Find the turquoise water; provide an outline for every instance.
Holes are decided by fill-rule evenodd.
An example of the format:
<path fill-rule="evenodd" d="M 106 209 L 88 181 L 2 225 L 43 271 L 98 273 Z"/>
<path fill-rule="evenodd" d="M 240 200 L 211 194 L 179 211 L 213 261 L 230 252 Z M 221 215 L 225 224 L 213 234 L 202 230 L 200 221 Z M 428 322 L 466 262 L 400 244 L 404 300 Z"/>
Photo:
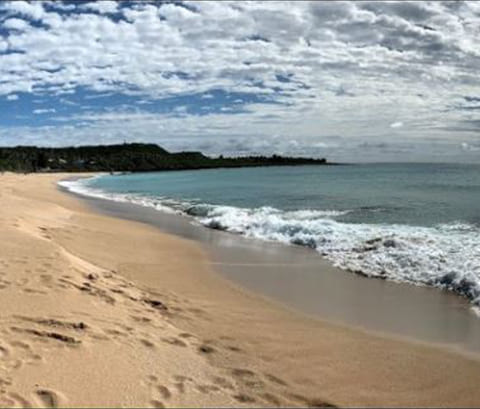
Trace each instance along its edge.
<path fill-rule="evenodd" d="M 368 165 L 317 167 L 312 166 L 202 170 L 173 172 L 133 174 L 95 179 L 88 185 L 112 193 L 131 193 L 149 196 L 164 197 L 181 201 L 241 207 L 255 207 L 270 206 L 284 210 L 318 209 L 323 210 L 354 210 L 339 219 L 350 222 L 375 223 L 396 223 L 429 226 L 439 223 L 460 222 L 480 225 L 480 166 L 470 165 L 390 164 L 386 165 Z"/>
<path fill-rule="evenodd" d="M 192 222 L 250 237 L 307 246 L 316 250 L 341 268 L 370 276 L 446 288 L 468 297 L 474 304 L 480 304 L 480 165 L 432 164 L 370 164 L 372 165 L 279 167 L 203 170 L 114 175 L 67 183 L 67 187 L 80 193 L 153 207 L 161 211 L 177 212 L 192 217 Z"/>

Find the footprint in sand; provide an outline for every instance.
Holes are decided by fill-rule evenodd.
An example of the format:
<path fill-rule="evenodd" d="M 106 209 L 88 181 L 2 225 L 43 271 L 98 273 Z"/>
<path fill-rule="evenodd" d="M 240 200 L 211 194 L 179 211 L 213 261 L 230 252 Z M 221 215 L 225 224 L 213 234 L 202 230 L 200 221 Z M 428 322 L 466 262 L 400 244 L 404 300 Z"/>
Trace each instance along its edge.
<path fill-rule="evenodd" d="M 33 294 L 37 294 L 44 295 L 48 294 L 47 292 L 39 290 L 32 288 L 24 288 L 22 291 L 26 293 Z"/>
<path fill-rule="evenodd" d="M 9 354 L 9 350 L 5 347 L 1 345 L 0 346 L 0 359 L 4 359 L 7 358 Z"/>
<path fill-rule="evenodd" d="M 261 396 L 264 400 L 268 402 L 269 405 L 277 406 L 282 406 L 282 403 L 280 399 L 276 396 L 269 393 L 263 393 Z"/>
<path fill-rule="evenodd" d="M 13 383 L 12 382 L 11 378 L 0 378 L 0 393 L 4 393 L 5 392 L 1 392 L 5 386 L 9 386 Z"/>
<path fill-rule="evenodd" d="M 185 384 L 182 382 L 177 382 L 175 383 L 174 384 L 175 388 L 177 389 L 178 393 L 183 394 L 185 391 Z"/>
<path fill-rule="evenodd" d="M 193 379 L 192 378 L 181 375 L 175 375 L 173 378 L 175 382 L 174 381 L 174 385 L 177 390 L 180 394 L 183 394 L 185 391 L 185 383 L 193 383 Z"/>
<path fill-rule="evenodd" d="M 169 344 L 182 347 L 187 347 L 187 344 L 181 340 L 177 338 L 172 337 L 170 338 L 162 338 L 162 341 Z"/>
<path fill-rule="evenodd" d="M 316 408 L 334 408 L 338 406 L 336 406 L 322 399 L 318 398 L 310 398 L 300 395 L 292 393 L 289 393 L 287 396 L 294 400 L 302 402 L 302 403 L 305 407 Z"/>
<path fill-rule="evenodd" d="M 213 379 L 213 383 L 222 389 L 234 390 L 235 389 L 233 383 L 231 383 L 228 379 L 221 377 L 214 377 Z"/>
<path fill-rule="evenodd" d="M 219 387 L 215 385 L 202 384 L 200 385 L 196 385 L 196 389 L 200 392 L 206 394 L 208 394 L 220 391 L 220 389 Z"/>
<path fill-rule="evenodd" d="M 255 376 L 255 373 L 252 371 L 248 369 L 239 368 L 235 368 L 231 370 L 233 376 L 237 378 L 242 378 L 242 379 L 246 378 L 250 378 Z"/>
<path fill-rule="evenodd" d="M 55 340 L 70 346 L 80 345 L 82 341 L 75 338 L 71 336 L 56 332 L 50 331 L 43 331 L 35 329 L 29 328 L 10 327 L 11 331 L 20 332 L 32 335 L 40 339 L 45 342 L 49 340 Z"/>
<path fill-rule="evenodd" d="M 276 376 L 268 373 L 266 373 L 264 374 L 266 379 L 272 382 L 282 386 L 286 386 L 288 385 L 287 382 Z"/>
<path fill-rule="evenodd" d="M 216 350 L 212 347 L 209 345 L 207 345 L 203 344 L 198 347 L 198 351 L 202 354 L 208 355 L 214 353 Z"/>
<path fill-rule="evenodd" d="M 145 346 L 149 348 L 155 348 L 155 344 L 152 342 L 146 339 L 140 339 L 140 342 Z"/>
<path fill-rule="evenodd" d="M 46 389 L 40 389 L 35 392 L 37 397 L 37 399 L 42 406 L 42 407 L 49 408 L 56 408 L 60 406 L 61 402 L 60 396 L 59 393 Z"/>
<path fill-rule="evenodd" d="M 149 323 L 153 320 L 152 319 L 147 317 L 141 316 L 131 316 L 131 318 L 137 322 L 144 323 Z"/>
<path fill-rule="evenodd" d="M 233 395 L 234 399 L 241 403 L 254 403 L 256 400 L 252 396 L 241 393 L 239 394 Z"/>
<path fill-rule="evenodd" d="M 115 337 L 126 337 L 128 334 L 119 330 L 115 329 L 106 329 L 105 332 L 106 333 Z"/>
<path fill-rule="evenodd" d="M 11 284 L 11 282 L 4 280 L 0 280 L 0 290 L 3 289 L 8 288 Z"/>
<path fill-rule="evenodd" d="M 170 391 L 166 386 L 162 385 L 158 385 L 157 388 L 158 391 L 165 400 L 166 400 L 170 399 L 172 395 Z"/>
<path fill-rule="evenodd" d="M 9 344 L 13 347 L 18 348 L 22 350 L 27 350 L 27 351 L 31 350 L 31 349 L 30 345 L 24 342 L 20 341 L 13 341 Z M 1 346 L 0 348 L 1 350 Z"/>
<path fill-rule="evenodd" d="M 235 368 L 231 371 L 234 378 L 235 378 L 244 385 L 251 389 L 261 389 L 265 386 L 265 382 L 260 379 L 258 375 L 254 372 L 248 369 Z"/>
<path fill-rule="evenodd" d="M 168 401 L 172 397 L 172 393 L 168 387 L 164 385 L 158 383 L 158 377 L 154 375 L 150 375 L 147 379 L 147 384 L 153 388 L 153 397 L 155 398 L 150 401 L 153 407 L 161 407 L 161 408 L 165 407 L 163 401 Z M 163 400 L 157 399 L 157 395 L 161 395 L 158 397 Z"/>
<path fill-rule="evenodd" d="M 229 345 L 225 348 L 228 350 L 233 352 L 237 352 L 239 353 L 244 351 L 240 348 L 236 346 L 230 345 Z"/>

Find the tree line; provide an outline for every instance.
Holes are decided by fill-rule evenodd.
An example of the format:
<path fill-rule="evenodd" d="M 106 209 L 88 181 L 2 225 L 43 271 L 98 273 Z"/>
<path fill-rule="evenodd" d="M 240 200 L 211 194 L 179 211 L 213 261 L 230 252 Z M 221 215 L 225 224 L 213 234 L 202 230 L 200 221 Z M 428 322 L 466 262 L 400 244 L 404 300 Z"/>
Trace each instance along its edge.
<path fill-rule="evenodd" d="M 30 146 L 0 147 L 0 171 L 28 172 L 76 172 L 119 171 L 130 172 L 211 168 L 228 167 L 305 165 L 324 165 L 328 163 L 325 158 L 320 159 L 282 156 L 276 155 L 268 156 L 216 157 L 208 157 L 200 152 L 183 152 L 171 153 L 155 144 L 133 143 L 125 144 L 71 147 L 53 148 Z"/>

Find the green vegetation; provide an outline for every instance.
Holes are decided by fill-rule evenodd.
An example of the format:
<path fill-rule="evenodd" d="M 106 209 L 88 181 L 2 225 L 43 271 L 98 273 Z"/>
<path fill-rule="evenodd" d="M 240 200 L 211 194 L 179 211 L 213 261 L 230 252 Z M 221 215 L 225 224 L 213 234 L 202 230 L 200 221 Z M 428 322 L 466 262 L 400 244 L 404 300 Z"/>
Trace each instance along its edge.
<path fill-rule="evenodd" d="M 210 168 L 229 167 L 268 166 L 303 165 L 309 164 L 316 165 L 327 165 L 326 159 L 318 159 L 291 157 L 273 156 L 224 157 L 210 158 L 199 152 L 185 152 L 171 153 L 154 144 L 131 143 L 115 145 L 54 148 L 44 148 L 28 146 L 8 147 L 0 148 L 0 171 L 29 172 L 79 172 L 102 171 L 126 171 L 130 172 Z"/>

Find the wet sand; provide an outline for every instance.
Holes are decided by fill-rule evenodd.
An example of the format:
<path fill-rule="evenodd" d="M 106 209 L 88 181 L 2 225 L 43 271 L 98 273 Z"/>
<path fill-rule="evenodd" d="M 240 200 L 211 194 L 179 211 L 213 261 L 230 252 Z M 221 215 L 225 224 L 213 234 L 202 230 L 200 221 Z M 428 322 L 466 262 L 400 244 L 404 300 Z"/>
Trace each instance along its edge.
<path fill-rule="evenodd" d="M 408 342 L 309 317 L 231 282 L 216 272 L 211 255 L 195 241 L 165 233 L 150 225 L 100 214 L 87 204 L 59 191 L 55 183 L 66 175 L 21 175 L 5 174 L 0 176 L 0 230 L 3 236 L 0 251 L 0 407 L 179 407 L 326 406 L 478 406 L 480 401 L 480 360 L 426 343 Z"/>
<path fill-rule="evenodd" d="M 162 213 L 153 209 L 133 204 L 122 203 L 76 195 L 95 209 L 105 214 L 154 225 L 164 232 L 176 235 L 199 242 L 208 253 L 212 268 L 231 280 L 254 292 L 267 296 L 299 311 L 321 319 L 387 335 L 436 344 L 455 349 L 460 352 L 480 354 L 480 320 L 467 300 L 453 293 L 438 289 L 363 277 L 334 267 L 313 250 L 301 247 L 245 238 L 229 233 L 209 229 L 194 223 L 193 219 L 187 217 Z"/>

